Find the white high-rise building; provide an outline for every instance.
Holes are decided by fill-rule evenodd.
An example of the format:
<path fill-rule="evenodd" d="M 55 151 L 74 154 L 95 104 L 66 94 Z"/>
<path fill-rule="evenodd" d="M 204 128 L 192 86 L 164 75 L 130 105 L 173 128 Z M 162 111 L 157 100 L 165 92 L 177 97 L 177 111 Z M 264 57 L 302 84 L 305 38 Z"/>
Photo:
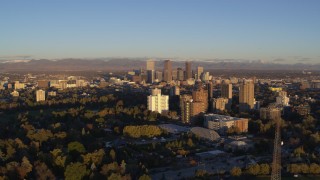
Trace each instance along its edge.
<path fill-rule="evenodd" d="M 45 91 L 40 89 L 41 90 L 37 90 L 36 93 L 36 100 L 37 102 L 41 101 L 45 101 Z"/>
<path fill-rule="evenodd" d="M 150 96 L 148 96 L 148 110 L 153 111 L 157 111 L 155 112 L 161 113 L 169 110 L 169 96 L 165 95 L 161 95 L 161 90 L 156 88 L 157 89 L 152 89 L 152 92 Z"/>
<path fill-rule="evenodd" d="M 287 96 L 287 92 L 283 91 L 280 91 L 278 96 L 276 98 L 276 104 L 282 105 L 285 106 L 289 106 L 289 98 Z"/>

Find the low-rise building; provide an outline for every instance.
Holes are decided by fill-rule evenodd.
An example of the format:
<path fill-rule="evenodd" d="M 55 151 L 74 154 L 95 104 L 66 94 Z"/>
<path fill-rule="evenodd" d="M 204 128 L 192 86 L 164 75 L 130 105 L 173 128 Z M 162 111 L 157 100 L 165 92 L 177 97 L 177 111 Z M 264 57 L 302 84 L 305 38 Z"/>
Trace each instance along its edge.
<path fill-rule="evenodd" d="M 224 115 L 214 114 L 205 114 L 204 117 L 204 127 L 215 130 L 222 134 L 224 134 L 227 132 L 228 128 L 234 127 L 238 128 L 240 132 L 247 132 L 248 130 L 248 119 L 244 118 L 233 117 Z"/>

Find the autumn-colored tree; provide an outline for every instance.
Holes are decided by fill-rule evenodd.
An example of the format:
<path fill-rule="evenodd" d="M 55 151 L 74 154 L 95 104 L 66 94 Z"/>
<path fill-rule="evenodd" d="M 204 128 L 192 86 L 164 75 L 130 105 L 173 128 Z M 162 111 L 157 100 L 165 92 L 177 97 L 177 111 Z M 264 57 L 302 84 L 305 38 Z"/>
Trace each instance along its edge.
<path fill-rule="evenodd" d="M 242 172 L 241 168 L 237 167 L 233 167 L 230 171 L 231 176 L 237 177 L 241 176 Z"/>
<path fill-rule="evenodd" d="M 78 162 L 74 163 L 72 163 L 67 166 L 65 171 L 64 174 L 66 180 L 80 180 L 84 178 L 84 177 L 88 175 L 88 172 L 85 165 Z"/>
<path fill-rule="evenodd" d="M 72 141 L 74 142 L 70 142 L 68 145 L 68 152 L 75 152 L 82 153 L 86 152 L 86 151 L 85 147 L 81 143 L 77 141 Z"/>
<path fill-rule="evenodd" d="M 311 164 L 309 169 L 310 173 L 315 174 L 320 174 L 320 165 L 313 163 Z"/>
<path fill-rule="evenodd" d="M 253 165 L 250 165 L 247 170 L 247 173 L 250 175 L 254 175 L 255 176 L 259 174 L 260 172 L 260 166 L 257 164 Z"/>
<path fill-rule="evenodd" d="M 260 174 L 265 175 L 271 174 L 270 173 L 270 168 L 269 164 L 260 164 Z"/>
<path fill-rule="evenodd" d="M 112 148 L 109 153 L 110 156 L 112 160 L 115 160 L 116 158 L 116 153 Z"/>
<path fill-rule="evenodd" d="M 194 144 L 191 138 L 188 138 L 187 144 L 189 147 L 193 147 L 194 145 Z"/>
<path fill-rule="evenodd" d="M 87 165 L 93 163 L 96 165 L 100 165 L 100 164 L 102 161 L 105 154 L 104 150 L 102 149 L 98 149 L 100 150 L 90 153 L 88 153 L 84 155 L 82 155 L 83 161 L 83 163 Z"/>
<path fill-rule="evenodd" d="M 49 130 L 43 129 L 39 129 L 41 130 L 31 130 L 27 132 L 27 137 L 32 140 L 36 141 L 40 143 L 40 147 L 42 143 L 48 140 L 48 139 L 53 137 L 53 133 Z"/>
<path fill-rule="evenodd" d="M 151 177 L 149 175 L 144 174 L 138 178 L 140 179 L 138 180 L 151 180 Z"/>
<path fill-rule="evenodd" d="M 118 163 L 116 162 L 112 162 L 114 163 L 104 164 L 101 168 L 100 174 L 101 173 L 103 175 L 108 176 L 106 175 L 110 174 L 110 172 L 118 172 L 119 168 Z"/>
<path fill-rule="evenodd" d="M 35 170 L 35 177 L 40 180 L 54 180 L 56 179 L 54 175 L 51 171 L 52 170 L 48 169 L 47 165 L 45 163 L 38 161 L 37 160 L 34 164 Z"/>
<path fill-rule="evenodd" d="M 51 151 L 50 152 L 50 153 L 52 157 L 54 164 L 59 167 L 63 167 L 61 168 L 65 167 L 66 156 L 64 156 L 61 150 L 62 149 L 55 149 Z"/>

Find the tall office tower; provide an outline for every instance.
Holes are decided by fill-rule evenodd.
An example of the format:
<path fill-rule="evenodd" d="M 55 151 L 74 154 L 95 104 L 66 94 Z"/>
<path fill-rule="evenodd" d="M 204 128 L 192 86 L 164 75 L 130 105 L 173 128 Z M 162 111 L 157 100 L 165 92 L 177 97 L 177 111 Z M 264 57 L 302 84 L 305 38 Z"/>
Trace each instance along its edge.
<path fill-rule="evenodd" d="M 285 106 L 289 106 L 289 100 L 290 100 L 287 96 L 287 92 L 285 91 L 280 91 L 278 94 L 277 98 L 276 96 L 276 104 L 277 104 Z"/>
<path fill-rule="evenodd" d="M 147 83 L 151 83 L 150 84 L 154 83 L 155 77 L 155 71 L 153 70 L 147 70 Z"/>
<path fill-rule="evenodd" d="M 177 70 L 173 70 L 172 73 L 172 80 L 177 80 L 178 77 L 177 72 L 178 74 Z"/>
<path fill-rule="evenodd" d="M 160 71 L 156 71 L 155 77 L 158 81 L 159 82 L 163 81 L 163 73 Z"/>
<path fill-rule="evenodd" d="M 153 83 L 155 79 L 155 62 L 153 60 L 150 60 L 146 61 L 146 73 L 147 73 L 146 75 L 147 83 Z"/>
<path fill-rule="evenodd" d="M 178 68 L 177 71 L 177 80 L 182 81 L 184 80 L 184 71 L 180 68 Z"/>
<path fill-rule="evenodd" d="M 203 67 L 199 66 L 197 68 L 197 79 L 201 79 L 200 78 L 203 72 Z"/>
<path fill-rule="evenodd" d="M 36 100 L 37 102 L 41 101 L 45 101 L 45 91 L 40 89 L 41 90 L 37 90 L 36 93 Z"/>
<path fill-rule="evenodd" d="M 147 60 L 149 61 L 146 61 L 146 70 L 155 70 L 155 61 L 151 60 Z"/>
<path fill-rule="evenodd" d="M 202 112 L 207 112 L 208 108 L 208 94 L 207 90 L 204 90 L 203 87 L 200 86 L 192 92 L 192 96 L 194 104 L 195 103 L 197 103 L 197 105 L 194 110 L 198 114 Z"/>
<path fill-rule="evenodd" d="M 186 70 L 185 71 L 186 75 L 185 76 L 186 80 L 192 78 L 192 71 L 191 62 L 189 61 L 188 60 L 185 64 L 186 68 L 185 66 Z"/>
<path fill-rule="evenodd" d="M 229 99 L 232 99 L 232 85 L 231 83 L 227 83 L 225 82 L 221 84 L 221 97 Z"/>
<path fill-rule="evenodd" d="M 154 89 L 153 88 L 152 93 L 149 97 L 148 95 L 148 110 L 153 111 L 160 113 L 164 112 L 169 110 L 169 96 L 165 95 L 161 95 L 161 90 L 159 89 Z"/>
<path fill-rule="evenodd" d="M 181 115 L 181 119 L 183 123 L 190 123 L 191 118 L 192 114 L 192 96 L 190 95 L 180 95 L 180 105 Z"/>
<path fill-rule="evenodd" d="M 172 80 L 172 62 L 169 60 L 165 60 L 164 65 L 163 78 L 164 76 L 163 80 L 167 82 L 171 82 Z"/>
<path fill-rule="evenodd" d="M 207 85 L 208 93 L 208 97 L 209 99 L 213 98 L 213 83 L 210 81 Z"/>
<path fill-rule="evenodd" d="M 254 108 L 254 85 L 253 81 L 245 81 L 240 85 L 239 96 L 239 111 L 242 112 L 246 112 Z"/>

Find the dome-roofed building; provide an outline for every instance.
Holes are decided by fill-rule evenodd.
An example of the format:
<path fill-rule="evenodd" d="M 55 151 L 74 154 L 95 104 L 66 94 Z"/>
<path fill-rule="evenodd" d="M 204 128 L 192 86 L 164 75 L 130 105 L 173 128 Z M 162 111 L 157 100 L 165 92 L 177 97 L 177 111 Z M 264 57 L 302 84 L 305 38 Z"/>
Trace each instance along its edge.
<path fill-rule="evenodd" d="M 219 139 L 220 138 L 219 134 L 215 131 L 213 130 L 200 127 L 193 127 L 192 129 L 191 127 L 191 132 L 197 136 L 199 136 L 201 138 L 207 139 L 213 141 L 215 141 Z"/>

